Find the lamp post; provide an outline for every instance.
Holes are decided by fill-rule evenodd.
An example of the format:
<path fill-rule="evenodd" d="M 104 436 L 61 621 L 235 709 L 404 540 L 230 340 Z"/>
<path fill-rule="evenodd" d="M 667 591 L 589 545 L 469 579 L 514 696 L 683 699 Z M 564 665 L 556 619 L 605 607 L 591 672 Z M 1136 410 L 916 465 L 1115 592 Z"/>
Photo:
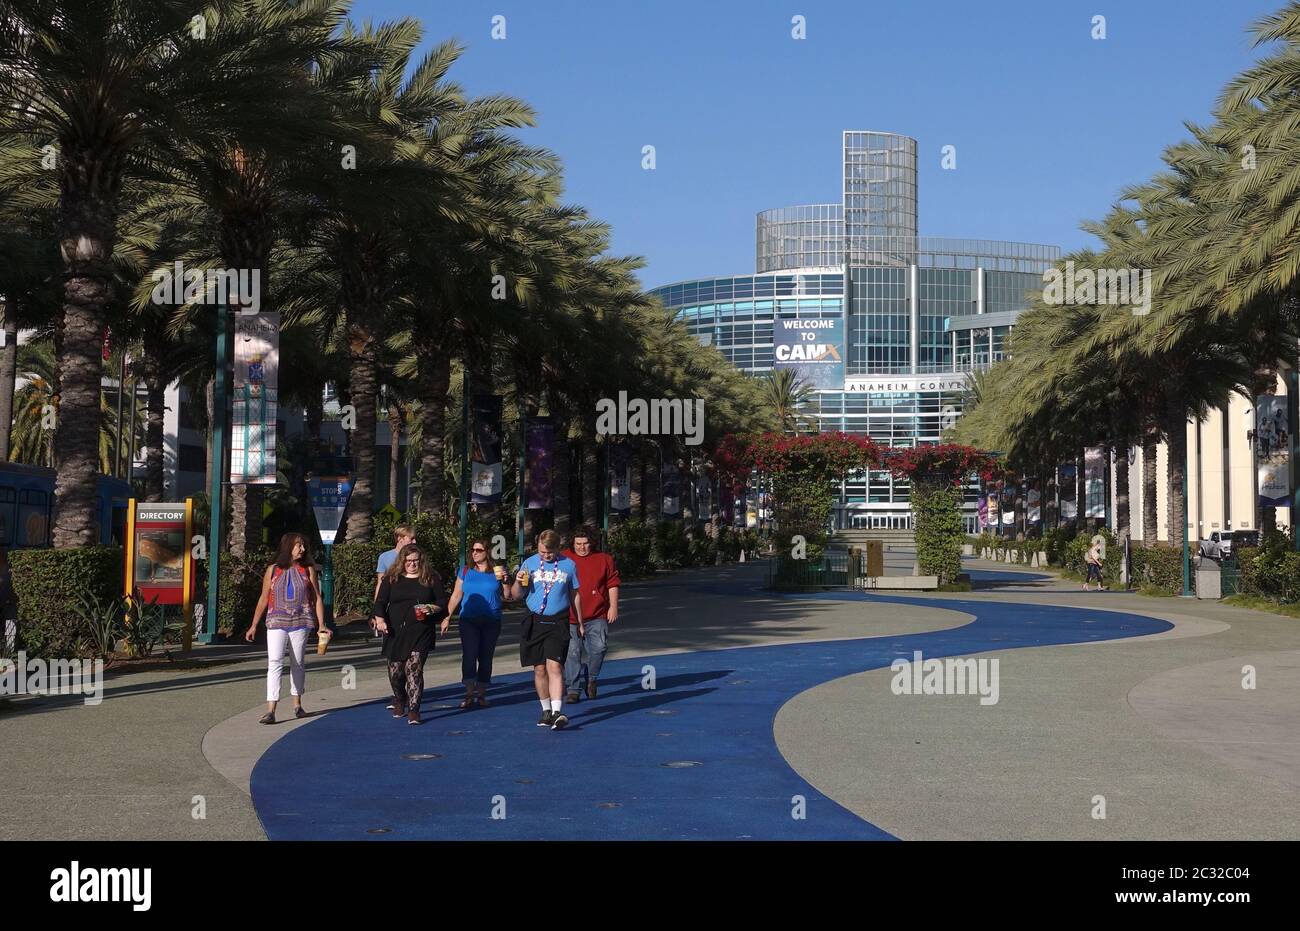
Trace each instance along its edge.
<path fill-rule="evenodd" d="M 209 527 L 207 603 L 203 629 L 198 639 L 202 643 L 211 643 L 216 636 L 219 593 L 219 568 L 222 532 L 222 491 L 225 471 L 226 419 L 228 400 L 227 370 L 229 349 L 227 334 L 228 309 L 224 301 L 217 306 L 216 349 L 216 367 L 214 372 L 212 439 L 212 471 L 209 495 L 210 523 Z"/>

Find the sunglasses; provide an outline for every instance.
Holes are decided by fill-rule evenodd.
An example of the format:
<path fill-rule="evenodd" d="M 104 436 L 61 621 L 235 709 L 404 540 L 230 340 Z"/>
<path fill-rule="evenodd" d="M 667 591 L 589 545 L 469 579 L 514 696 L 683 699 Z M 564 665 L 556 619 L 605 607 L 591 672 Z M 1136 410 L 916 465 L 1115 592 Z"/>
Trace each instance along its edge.
<path fill-rule="evenodd" d="M 482 547 L 474 547 L 471 552 L 478 553 L 485 553 L 486 549 Z"/>

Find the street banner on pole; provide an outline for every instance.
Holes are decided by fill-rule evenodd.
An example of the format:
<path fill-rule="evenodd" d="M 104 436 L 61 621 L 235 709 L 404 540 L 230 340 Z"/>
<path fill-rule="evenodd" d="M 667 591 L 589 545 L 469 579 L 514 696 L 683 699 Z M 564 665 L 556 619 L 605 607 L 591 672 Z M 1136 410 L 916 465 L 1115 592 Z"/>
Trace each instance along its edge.
<path fill-rule="evenodd" d="M 347 474 L 321 475 L 312 475 L 308 479 L 309 496 L 323 545 L 333 545 L 343 515 L 349 502 L 353 483 L 352 476 Z"/>
<path fill-rule="evenodd" d="M 1027 519 L 1029 524 L 1038 524 L 1041 520 L 1041 494 L 1039 489 L 1035 488 L 1031 488 L 1028 492 Z"/>
<path fill-rule="evenodd" d="M 989 497 L 986 493 L 977 497 L 977 506 L 978 526 L 980 531 L 984 531 L 989 525 Z"/>
<path fill-rule="evenodd" d="M 1269 394 L 1257 396 L 1255 406 L 1256 419 L 1253 440 L 1258 472 L 1258 502 L 1261 507 L 1282 507 L 1291 505 L 1291 471 L 1288 397 Z"/>
<path fill-rule="evenodd" d="M 549 417 L 536 417 L 529 420 L 527 428 L 527 483 L 526 493 L 527 507 L 531 509 L 536 508 L 547 509 L 553 507 L 552 480 L 551 474 L 554 439 L 554 427 Z"/>
<path fill-rule="evenodd" d="M 235 329 L 230 484 L 274 484 L 276 480 L 276 428 L 278 393 L 279 313 L 235 314 Z"/>
<path fill-rule="evenodd" d="M 1088 518 L 1102 518 L 1106 515 L 1105 492 L 1105 472 L 1106 458 L 1102 447 L 1090 447 L 1085 449 L 1085 491 L 1086 499 L 1084 516 Z"/>
<path fill-rule="evenodd" d="M 1075 478 L 1076 466 L 1071 465 L 1063 465 L 1058 468 L 1058 487 L 1060 494 L 1060 519 L 1066 521 L 1072 521 L 1076 518 L 1077 510 L 1075 499 L 1076 495 L 1075 491 L 1076 485 Z"/>
<path fill-rule="evenodd" d="M 662 515 L 668 518 L 679 518 L 681 514 L 681 505 L 679 471 L 675 463 L 666 463 L 661 470 L 663 492 Z"/>
<path fill-rule="evenodd" d="M 610 448 L 610 467 L 609 480 L 611 513 L 627 516 L 631 509 L 631 490 L 629 449 L 622 443 L 613 443 Z"/>
<path fill-rule="evenodd" d="M 502 492 L 502 453 L 501 434 L 502 398 L 494 395 L 474 395 L 473 400 L 473 443 L 471 451 L 471 503 L 478 505 L 500 505 Z"/>

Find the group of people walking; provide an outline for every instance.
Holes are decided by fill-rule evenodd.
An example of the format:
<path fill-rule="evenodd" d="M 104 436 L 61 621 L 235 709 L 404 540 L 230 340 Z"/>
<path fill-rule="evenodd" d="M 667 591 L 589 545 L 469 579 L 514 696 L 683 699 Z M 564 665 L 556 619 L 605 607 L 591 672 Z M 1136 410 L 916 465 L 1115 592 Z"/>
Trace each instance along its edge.
<path fill-rule="evenodd" d="M 503 604 L 519 600 L 525 603 L 520 642 L 520 666 L 533 668 L 535 689 L 543 711 L 537 725 L 560 731 L 570 723 L 563 706 L 597 697 L 609 626 L 617 621 L 620 578 L 612 557 L 594 550 L 591 530 L 580 528 L 572 534 L 570 550 L 561 550 L 561 536 L 550 529 L 537 536 L 537 552 L 525 559 L 513 576 L 494 561 L 485 539 L 470 542 L 469 561 L 457 571 L 450 597 L 410 526 L 395 527 L 394 548 L 379 556 L 370 625 L 381 635 L 393 697 L 388 707 L 394 718 L 419 725 L 424 663 L 439 634 L 447 634 L 452 616 L 459 614 L 464 694 L 460 709 L 486 708 L 496 646 L 501 633 Z M 246 639 L 252 643 L 260 620 L 265 616 L 268 652 L 267 710 L 259 722 L 274 724 L 286 649 L 290 652 L 291 691 L 295 717 L 304 717 L 300 699 L 305 689 L 305 644 L 312 626 L 328 638 L 318 577 L 302 535 L 293 533 L 283 536 L 276 559 L 264 574 L 261 594 Z"/>

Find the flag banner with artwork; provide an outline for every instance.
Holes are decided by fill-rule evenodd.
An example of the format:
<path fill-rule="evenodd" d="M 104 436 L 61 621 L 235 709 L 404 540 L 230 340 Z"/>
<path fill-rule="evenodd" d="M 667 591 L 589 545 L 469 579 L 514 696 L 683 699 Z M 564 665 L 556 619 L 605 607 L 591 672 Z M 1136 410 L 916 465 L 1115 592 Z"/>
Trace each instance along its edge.
<path fill-rule="evenodd" d="M 1027 497 L 1027 509 L 1028 515 L 1027 519 L 1029 524 L 1037 524 L 1041 522 L 1041 495 L 1039 489 L 1035 488 L 1030 488 Z"/>
<path fill-rule="evenodd" d="M 276 429 L 278 393 L 279 313 L 235 314 L 235 329 L 230 478 L 231 484 L 274 484 L 276 480 Z"/>
<path fill-rule="evenodd" d="M 1278 507 L 1289 506 L 1291 502 L 1291 471 L 1288 397 L 1269 394 L 1257 396 L 1255 406 L 1255 426 L 1253 438 L 1258 474 L 1258 502 L 1261 507 L 1271 506 Z"/>
<path fill-rule="evenodd" d="M 666 463 L 663 467 L 661 473 L 663 503 L 662 504 L 662 516 L 669 518 L 679 518 L 681 514 L 681 505 L 679 472 L 677 466 L 673 463 Z"/>
<path fill-rule="evenodd" d="M 1105 490 L 1105 479 L 1106 457 L 1103 447 L 1090 447 L 1085 449 L 1085 518 L 1104 518 L 1106 513 Z"/>
<path fill-rule="evenodd" d="M 630 451 L 623 443 L 614 443 L 608 448 L 609 464 L 610 513 L 626 516 L 631 510 L 631 500 Z"/>
<path fill-rule="evenodd" d="M 980 531 L 984 531 L 989 525 L 989 499 L 988 495 L 980 495 L 977 500 L 977 507 L 978 527 Z"/>
<path fill-rule="evenodd" d="M 988 526 L 995 528 L 1000 524 L 1000 498 L 998 492 L 990 492 L 987 497 L 986 508 Z"/>
<path fill-rule="evenodd" d="M 552 462 L 554 442 L 554 427 L 549 417 L 535 417 L 528 420 L 526 432 L 526 462 L 527 470 L 525 506 L 530 509 L 550 509 L 553 505 L 552 476 Z"/>
<path fill-rule="evenodd" d="M 502 493 L 502 449 L 501 436 L 502 398 L 494 395 L 475 394 L 472 399 L 471 496 L 471 504 L 499 506 Z"/>
<path fill-rule="evenodd" d="M 1076 494 L 1076 484 L 1075 479 L 1076 467 L 1072 465 L 1063 465 L 1058 468 L 1058 491 L 1060 499 L 1060 519 L 1064 521 L 1074 521 L 1077 512 L 1075 498 Z"/>

